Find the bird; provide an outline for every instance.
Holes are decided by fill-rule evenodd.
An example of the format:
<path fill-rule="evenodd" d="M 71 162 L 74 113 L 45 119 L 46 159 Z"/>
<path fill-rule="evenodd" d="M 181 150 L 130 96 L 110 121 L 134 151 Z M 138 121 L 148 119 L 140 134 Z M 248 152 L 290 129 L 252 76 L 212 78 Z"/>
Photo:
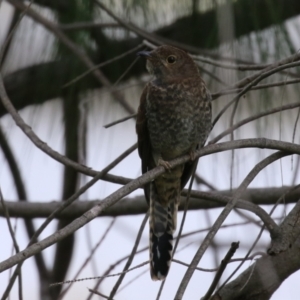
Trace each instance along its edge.
<path fill-rule="evenodd" d="M 136 54 L 146 59 L 146 68 L 153 77 L 151 81 L 147 83 L 141 95 L 136 121 L 136 129 L 138 144 L 138 152 L 141 159 L 142 174 L 158 166 L 162 166 L 167 170 L 144 187 L 145 196 L 150 208 L 149 226 L 150 273 L 152 280 L 164 280 L 168 274 L 172 257 L 173 241 L 173 234 L 176 229 L 178 206 L 180 202 L 180 195 L 182 190 L 192 174 L 194 166 L 198 162 L 195 158 L 195 151 L 204 145 L 212 126 L 211 120 L 212 116 L 211 101 L 211 95 L 200 75 L 198 67 L 190 55 L 185 51 L 169 45 L 162 45 L 151 51 L 141 51 Z M 190 159 L 187 163 L 171 168 L 168 161 L 189 153 Z"/>

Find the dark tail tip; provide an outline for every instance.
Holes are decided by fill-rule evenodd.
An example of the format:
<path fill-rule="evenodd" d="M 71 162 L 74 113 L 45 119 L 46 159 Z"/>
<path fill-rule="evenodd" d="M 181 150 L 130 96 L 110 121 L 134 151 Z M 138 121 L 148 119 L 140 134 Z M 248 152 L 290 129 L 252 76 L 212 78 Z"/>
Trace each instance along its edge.
<path fill-rule="evenodd" d="M 172 251 L 173 246 L 172 245 L 173 236 L 169 232 L 165 232 L 162 236 L 158 237 L 154 234 L 152 230 L 150 230 L 151 243 L 150 244 L 150 260 L 151 278 L 154 280 L 164 280 L 166 277 L 170 268 Z"/>

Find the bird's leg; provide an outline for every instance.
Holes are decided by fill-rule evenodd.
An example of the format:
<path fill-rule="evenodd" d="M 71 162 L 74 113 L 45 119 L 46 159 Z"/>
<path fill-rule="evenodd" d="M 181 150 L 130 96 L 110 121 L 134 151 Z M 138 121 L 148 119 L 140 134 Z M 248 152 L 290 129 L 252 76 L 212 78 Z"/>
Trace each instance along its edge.
<path fill-rule="evenodd" d="M 153 157 L 157 166 L 162 166 L 168 171 L 172 170 L 171 169 L 171 167 L 168 161 L 166 161 L 163 159 L 161 154 L 159 153 L 154 152 L 153 155 Z"/>

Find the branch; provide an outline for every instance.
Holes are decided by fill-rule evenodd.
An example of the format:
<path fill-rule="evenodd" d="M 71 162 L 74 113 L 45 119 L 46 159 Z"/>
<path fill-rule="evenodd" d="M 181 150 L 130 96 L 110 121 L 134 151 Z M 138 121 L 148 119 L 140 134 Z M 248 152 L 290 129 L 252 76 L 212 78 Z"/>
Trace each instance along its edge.
<path fill-rule="evenodd" d="M 73 161 L 55 151 L 39 138 L 27 123 L 23 119 L 16 110 L 12 103 L 7 95 L 4 85 L 2 76 L 0 73 L 0 95 L 3 105 L 11 115 L 15 122 L 34 144 L 40 149 L 51 157 L 67 166 L 69 166 L 86 175 L 92 176 L 96 176 L 98 173 L 85 166 L 84 166 Z M 208 146 L 199 150 L 195 158 L 213 153 L 231 149 L 252 147 L 265 148 L 290 152 L 296 154 L 300 154 L 300 146 L 296 144 L 262 138 L 252 139 L 234 141 L 227 143 L 222 143 Z M 112 182 L 124 184 L 129 182 L 129 180 L 122 177 L 118 177 L 107 174 L 102 178 Z M 186 162 L 191 158 L 187 155 L 186 155 L 173 161 L 180 161 L 179 165 Z M 244 92 L 247 87 L 243 90 Z"/>
<path fill-rule="evenodd" d="M 63 57 L 62 61 L 49 62 L 29 67 L 6 76 L 5 81 L 9 94 L 17 108 L 20 109 L 31 104 L 42 103 L 47 100 L 59 97 L 61 94 L 61 86 L 72 78 L 75 74 L 70 74 L 71 70 L 70 66 L 78 65 L 78 60 L 73 57 Z M 236 37 L 271 26 L 275 23 L 300 14 L 300 3 L 296 0 L 239 0 L 232 4 Z M 192 49 L 194 53 L 199 52 L 199 48 L 210 47 L 215 48 L 219 45 L 218 35 L 215 29 L 216 19 L 215 10 L 210 10 L 204 13 L 198 13 L 181 18 L 178 18 L 175 22 L 156 31 L 157 35 L 171 40 L 175 40 L 185 44 L 193 45 Z M 104 41 L 101 40 L 102 44 L 110 46 L 109 51 L 95 51 L 91 56 L 99 63 L 111 59 L 117 55 L 123 53 L 143 42 L 141 38 L 131 38 L 121 41 L 110 39 L 103 37 Z M 72 1 L 55 1 L 39 0 L 35 2 L 63 12 L 70 11 L 74 5 Z M 90 76 L 88 80 L 76 87 L 77 90 L 84 91 L 90 88 L 96 88 L 100 86 L 98 81 L 94 77 Z M 138 76 L 146 69 L 142 63 L 126 77 Z M 278 20 L 274 20 L 274 16 L 267 8 L 271 9 L 278 12 L 278 17 L 281 16 Z M 112 82 L 115 76 L 110 72 L 106 72 L 107 79 Z M 118 69 L 126 69 L 126 62 L 120 62 Z M 0 115 L 7 113 L 0 104 Z M 216 39 L 209 39 L 211 43 L 208 43 L 208 36 L 214 35 Z M 255 10 L 255 19 L 248 13 Z M 45 84 L 52 86 L 44 89 Z M 84 71 L 83 65 L 79 72 Z M 59 30 L 59 25 L 53 23 Z M 231 59 L 235 64 L 237 59 Z M 195 26 L 189 26 L 192 22 Z M 210 52 L 206 54 L 212 57 Z M 98 30 L 100 36 L 102 31 Z"/>
<path fill-rule="evenodd" d="M 279 23 L 282 23 L 286 20 L 300 14 L 300 4 L 298 0 L 239 0 L 232 3 L 232 8 L 234 31 L 237 38 L 255 31 L 259 31 Z M 218 33 L 216 27 L 217 21 L 217 17 L 215 9 L 210 9 L 203 13 L 195 11 L 191 14 L 177 19 L 172 23 L 157 30 L 156 34 L 182 43 L 192 45 L 196 48 L 216 48 L 219 44 Z M 72 10 L 74 5 L 72 0 L 36 0 L 35 3 L 46 6 L 56 11 L 64 13 Z M 217 8 L 219 11 L 227 8 L 222 6 Z M 95 22 L 94 25 L 97 26 L 101 24 Z M 90 24 L 81 24 L 89 26 Z"/>
<path fill-rule="evenodd" d="M 117 203 L 122 198 L 154 179 L 165 171 L 163 167 L 159 166 L 132 181 L 110 195 L 82 216 L 71 223 L 62 229 L 51 235 L 37 244 L 33 244 L 33 245 L 4 261 L 0 265 L 0 272 L 13 266 L 38 253 L 44 249 L 56 243 L 77 230 L 95 218 L 107 208 Z M 208 146 L 196 151 L 195 158 L 199 157 L 201 155 L 206 154 L 208 148 L 213 148 L 219 151 L 222 147 L 234 144 L 250 146 L 248 145 L 254 142 L 250 139 L 248 140 L 242 140 Z M 260 141 L 260 145 L 264 147 L 269 144 L 271 146 L 278 143 L 283 143 L 285 149 L 289 149 L 293 154 L 295 150 L 300 153 L 300 146 L 293 144 L 264 139 L 254 139 L 255 142 Z M 184 163 L 190 159 L 189 155 L 186 155 L 169 162 L 171 168 Z M 0 81 L 0 93 L 1 91 L 1 79 Z"/>
<path fill-rule="evenodd" d="M 239 242 L 233 242 L 231 245 L 231 246 L 223 260 L 222 259 L 221 264 L 219 268 L 209 289 L 205 295 L 201 300 L 209 300 L 219 281 L 227 265 L 230 261 L 235 252 L 238 248 L 239 246 Z"/>
<path fill-rule="evenodd" d="M 295 242 L 300 236 L 300 201 L 298 201 L 286 218 L 284 220 L 280 227 L 281 231 L 279 236 L 276 236 L 273 240 L 272 238 L 272 243 L 270 249 L 268 249 L 268 254 L 273 255 L 275 255 L 288 250 Z"/>
<path fill-rule="evenodd" d="M 231 201 L 228 203 L 221 213 L 204 239 L 201 245 L 195 255 L 190 265 L 185 274 L 177 291 L 175 297 L 176 300 L 181 300 L 189 282 L 196 268 L 209 245 L 219 229 L 229 214 L 236 205 L 239 199 L 250 183 L 257 175 L 261 170 L 270 164 L 289 154 L 282 152 L 276 152 L 266 158 L 259 163 L 253 168 L 240 185 Z"/>
<path fill-rule="evenodd" d="M 149 213 L 147 213 L 144 218 L 141 225 L 139 230 L 133 247 L 129 257 L 123 269 L 123 272 L 118 279 L 111 291 L 109 297 L 109 299 L 112 299 L 117 292 L 124 278 L 127 273 L 126 273 L 129 269 L 130 265 L 131 265 L 134 258 L 137 252 L 137 249 L 139 245 L 142 235 L 142 234 L 147 223 L 149 217 Z"/>
<path fill-rule="evenodd" d="M 259 300 L 268 300 L 285 279 L 295 272 L 300 269 L 300 262 L 299 258 L 300 254 L 300 248 L 299 225 L 294 223 L 295 210 L 299 211 L 299 204 L 298 207 L 287 216 L 280 228 L 286 234 L 292 236 L 298 236 L 297 239 L 290 240 L 290 245 L 283 251 L 276 255 L 266 255 L 257 260 L 256 262 L 242 273 L 234 280 L 226 285 L 217 293 L 210 300 L 241 300 L 239 299 L 250 300 L 254 299 Z M 289 231 L 285 232 L 285 227 L 291 220 L 296 226 L 294 227 L 289 225 Z"/>
<path fill-rule="evenodd" d="M 58 26 L 61 30 L 65 31 L 69 31 L 82 30 L 94 28 L 120 28 L 120 25 L 116 23 L 112 23 L 96 22 L 75 22 L 77 23 L 63 24 L 58 24 Z"/>
<path fill-rule="evenodd" d="M 88 69 L 93 69 L 92 73 L 101 86 L 102 85 L 106 87 L 110 87 L 111 85 L 110 81 L 106 77 L 99 69 L 95 69 L 95 65 L 89 57 L 81 48 L 81 47 L 76 44 L 63 33 L 56 24 L 48 20 L 21 2 L 17 0 L 6 0 L 16 8 L 22 11 L 26 11 L 26 15 L 30 17 L 34 20 L 39 23 L 47 29 L 54 34 L 55 37 L 59 39 L 61 43 L 69 49 Z M 117 92 L 112 92 L 112 94 L 115 98 L 129 113 L 133 114 L 134 112 L 133 108 L 126 102 L 123 95 Z"/>
<path fill-rule="evenodd" d="M 59 201 L 43 202 L 32 201 L 24 203 L 25 202 L 5 201 L 5 204 L 11 217 L 15 217 L 28 219 L 33 218 L 46 218 L 58 208 L 62 204 Z M 210 209 L 224 207 L 225 203 L 232 197 L 236 190 L 226 190 L 212 193 L 211 192 L 193 191 L 191 193 L 192 197 L 189 206 L 188 210 Z M 146 214 L 148 207 L 143 195 L 132 198 L 125 198 L 113 206 L 104 211 L 100 216 L 113 216 L 111 217 L 142 214 Z M 291 187 L 273 187 L 269 188 L 257 188 L 247 189 L 243 195 L 243 201 L 258 205 L 273 205 L 281 196 L 289 191 Z M 71 219 L 77 218 L 93 207 L 101 202 L 101 200 L 86 200 L 81 201 L 76 201 L 57 215 L 56 216 L 57 220 L 62 218 Z M 296 203 L 300 197 L 300 188 L 285 195 L 285 204 Z M 187 190 L 182 191 L 181 204 L 178 209 L 183 211 L 183 207 Z M 0 207 L 0 216 L 4 216 L 4 210 L 1 204 Z M 243 206 L 247 208 L 248 210 L 248 206 Z"/>

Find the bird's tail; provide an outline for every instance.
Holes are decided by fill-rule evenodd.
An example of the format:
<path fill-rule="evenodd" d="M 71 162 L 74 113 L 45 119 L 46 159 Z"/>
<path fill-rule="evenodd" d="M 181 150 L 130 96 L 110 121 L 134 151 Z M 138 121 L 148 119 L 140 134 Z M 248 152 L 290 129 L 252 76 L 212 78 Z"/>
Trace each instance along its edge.
<path fill-rule="evenodd" d="M 177 172 L 172 169 L 172 174 L 166 173 L 159 177 L 150 184 L 150 262 L 151 278 L 154 280 L 164 280 L 168 273 L 171 264 L 173 244 L 172 242 L 173 238 L 173 233 L 176 229 L 177 217 L 177 213 L 180 197 L 180 178 L 181 172 Z"/>

